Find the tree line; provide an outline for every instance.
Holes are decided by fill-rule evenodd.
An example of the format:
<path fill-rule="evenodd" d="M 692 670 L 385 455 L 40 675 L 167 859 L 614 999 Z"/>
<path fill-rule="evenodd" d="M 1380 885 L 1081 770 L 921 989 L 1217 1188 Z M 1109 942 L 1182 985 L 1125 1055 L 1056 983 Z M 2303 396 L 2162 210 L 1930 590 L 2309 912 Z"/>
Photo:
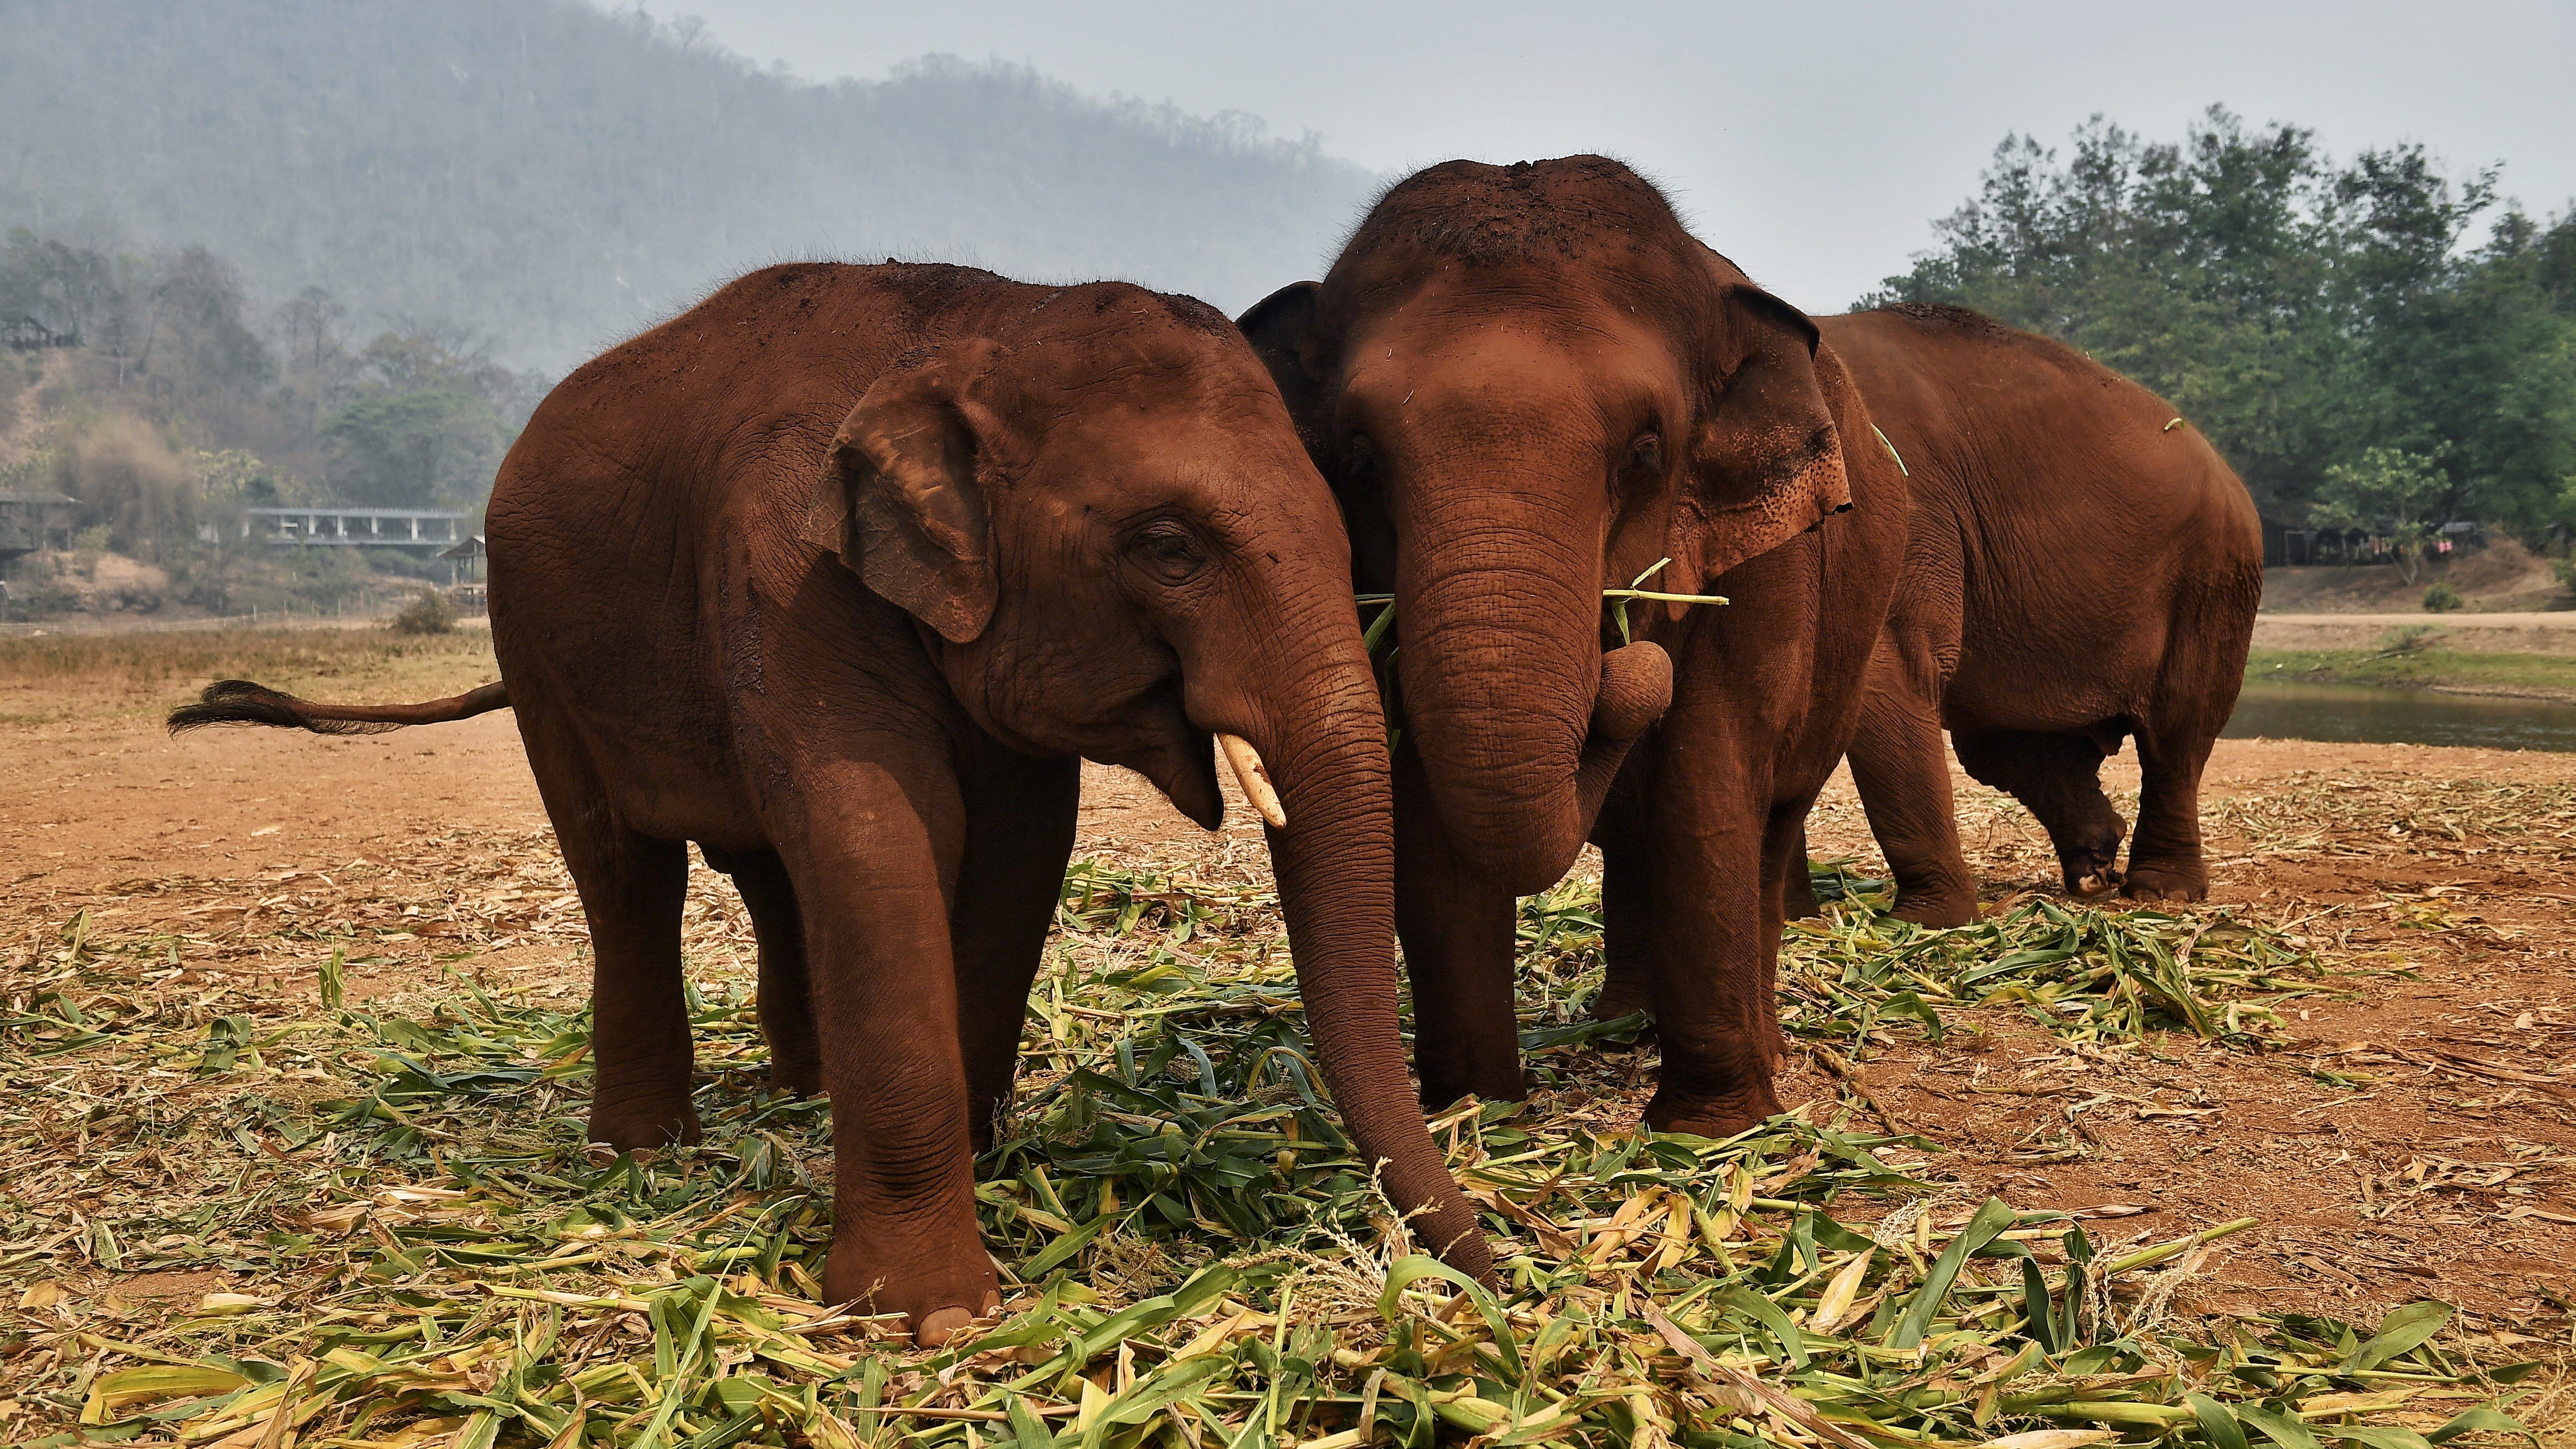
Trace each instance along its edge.
<path fill-rule="evenodd" d="M 2501 200 L 2497 168 L 2448 175 L 2419 144 L 2331 159 L 2308 128 L 2253 125 L 2214 107 L 2178 142 L 2153 142 L 2098 118 L 2076 131 L 2063 152 L 2017 134 L 2000 144 L 1976 194 L 1935 226 L 1938 245 L 1858 305 L 1911 301 L 1961 304 L 2065 341 L 2161 393 L 2208 436 L 2244 478 L 2265 518 L 2279 524 L 2393 534 L 2403 550 L 2451 519 L 2498 523 L 2531 542 L 2563 541 L 2576 522 L 2576 211 L 2542 219 Z"/>
<path fill-rule="evenodd" d="M 357 589 L 366 570 L 356 559 L 303 559 L 288 569 L 252 567 L 237 546 L 244 508 L 322 504 L 480 509 L 500 458 L 548 386 L 543 376 L 494 363 L 488 345 L 451 326 L 416 323 L 361 331 L 347 306 L 324 288 L 309 285 L 274 307 L 256 304 L 235 268 L 200 245 L 145 253 L 76 247 L 15 228 L 0 247 L 0 319 L 31 319 L 55 345 L 0 355 L 0 420 L 29 419 L 13 455 L 0 454 L 0 491 L 58 493 L 74 499 L 77 550 L 124 555 L 162 569 L 180 601 L 223 608 L 246 583 L 325 597 Z"/>
<path fill-rule="evenodd" d="M 571 0 L 188 0 L 9 0 L 0 65 L 0 221 L 91 248 L 209 246 L 268 298 L 316 285 L 386 317 L 438 318 L 499 340 L 506 361 L 560 372 L 744 270 L 803 256 L 962 262 L 1039 280 L 1122 277 L 1240 307 L 1315 266 L 1378 180 L 1305 141 L 1271 140 L 1254 119 L 1089 97 L 1025 68 L 929 56 L 874 80 L 808 84 L 722 51 L 697 27 Z"/>

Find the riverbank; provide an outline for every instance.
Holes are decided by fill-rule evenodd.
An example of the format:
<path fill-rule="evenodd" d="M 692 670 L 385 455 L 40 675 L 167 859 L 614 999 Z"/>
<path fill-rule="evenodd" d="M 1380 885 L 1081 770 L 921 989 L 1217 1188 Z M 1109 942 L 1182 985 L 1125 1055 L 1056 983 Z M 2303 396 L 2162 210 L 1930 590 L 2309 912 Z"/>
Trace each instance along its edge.
<path fill-rule="evenodd" d="M 2439 647 L 2428 647 L 2438 636 L 2390 637 L 2375 648 L 2255 648 L 2248 657 L 2246 682 L 2338 684 L 2437 690 L 2456 693 L 2576 704 L 2576 656 L 2517 652 L 2494 652 L 2457 647 L 2448 639 L 2439 639 Z"/>
<path fill-rule="evenodd" d="M 2257 649 L 2313 651 L 2441 648 L 2467 653 L 2532 654 L 2576 658 L 2576 610 L 2566 611 L 2432 615 L 2424 613 L 2262 613 L 2257 617 L 2251 641 Z"/>

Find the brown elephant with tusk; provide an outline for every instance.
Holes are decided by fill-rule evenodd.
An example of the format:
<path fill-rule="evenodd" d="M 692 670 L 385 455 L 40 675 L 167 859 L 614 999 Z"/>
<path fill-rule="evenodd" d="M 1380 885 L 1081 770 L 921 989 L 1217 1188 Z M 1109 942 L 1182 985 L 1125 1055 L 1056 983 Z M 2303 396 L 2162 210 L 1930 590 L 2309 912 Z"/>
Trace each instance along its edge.
<path fill-rule="evenodd" d="M 1636 997 L 1602 1003 L 1609 1014 L 1651 1004 L 1662 1040 L 1662 1080 L 1645 1116 L 1654 1127 L 1726 1136 L 1778 1110 L 1774 963 L 1807 807 L 1844 751 L 1898 571 L 1907 514 L 1903 479 L 1874 438 L 1860 397 L 1811 322 L 1690 235 L 1657 190 L 1615 160 L 1579 157 L 1501 167 L 1452 161 L 1387 191 L 1322 281 L 1284 288 L 1241 318 L 1342 501 L 1362 587 L 1394 594 L 1390 708 L 1400 726 L 1396 783 L 1398 923 L 1414 985 L 1417 1059 L 1427 1102 L 1524 1095 L 1514 1010 L 1515 896 L 1547 888 L 1592 838 L 1605 856 L 1609 950 Z M 1645 602 L 1628 606 L 1625 636 L 1602 591 L 1640 578 L 1661 593 L 1725 595 L 1730 606 Z"/>
<path fill-rule="evenodd" d="M 1899 887 L 1895 914 L 1930 926 L 1973 921 L 1978 897 L 1957 838 L 1942 732 L 1971 776 L 2020 800 L 2049 832 L 2069 893 L 2198 900 L 2207 892 L 2198 816 L 2199 777 L 2240 689 L 2263 579 L 2260 526 L 2247 490 L 2207 441 L 2154 394 L 2066 347 L 1958 308 L 1910 305 L 1818 320 L 1909 472 L 1914 521 L 1904 573 L 1849 757 L 1866 812 Z M 2129 735 L 2138 745 L 2143 791 L 2126 873 L 2117 868 L 2125 824 L 2099 786 L 2099 765 Z"/>
<path fill-rule="evenodd" d="M 781 1085 L 831 1094 L 837 1170 L 827 1292 L 906 1314 L 920 1342 L 939 1343 L 997 1302 L 997 1275 L 976 1231 L 970 1163 L 1010 1088 L 1027 1000 L 1074 838 L 1080 756 L 1136 768 L 1203 826 L 1222 815 L 1212 735 L 1262 807 L 1313 1044 L 1354 1142 L 1421 1237 L 1457 1268 L 1490 1280 L 1489 1249 L 1415 1107 L 1398 1028 L 1388 748 L 1335 509 L 1261 365 L 1221 313 L 1119 283 L 1042 288 L 959 267 L 788 265 L 754 273 L 575 372 L 545 400 L 503 465 L 488 512 L 493 628 L 503 683 L 427 706 L 323 707 L 230 681 L 172 719 L 367 731 L 510 706 L 588 917 L 596 959 L 592 1137 L 622 1149 L 693 1139 L 698 1131 L 679 947 L 688 842 L 736 880 L 759 938 L 760 1010 Z"/>

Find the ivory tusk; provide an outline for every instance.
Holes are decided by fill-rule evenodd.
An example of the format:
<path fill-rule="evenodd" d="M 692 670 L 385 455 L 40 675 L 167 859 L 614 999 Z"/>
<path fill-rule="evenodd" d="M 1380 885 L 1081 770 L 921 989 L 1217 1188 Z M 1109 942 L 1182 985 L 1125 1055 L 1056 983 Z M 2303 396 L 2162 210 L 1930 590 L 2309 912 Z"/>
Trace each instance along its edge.
<path fill-rule="evenodd" d="M 1219 732 L 1215 739 L 1250 803 L 1263 820 L 1274 829 L 1286 829 L 1287 819 L 1278 794 L 1259 755 L 1250 742 L 1237 735 Z"/>

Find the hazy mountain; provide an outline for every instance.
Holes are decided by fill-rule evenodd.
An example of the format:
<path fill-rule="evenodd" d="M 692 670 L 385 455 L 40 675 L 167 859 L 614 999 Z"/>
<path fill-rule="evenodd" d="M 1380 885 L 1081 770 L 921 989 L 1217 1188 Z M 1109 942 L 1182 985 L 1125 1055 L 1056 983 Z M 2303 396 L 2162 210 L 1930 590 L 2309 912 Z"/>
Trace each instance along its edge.
<path fill-rule="evenodd" d="M 557 370 L 746 268 L 790 256 L 964 260 L 1037 280 L 1121 276 L 1237 307 L 1316 267 L 1357 212 L 1375 178 L 1306 145 L 1265 140 L 1257 122 L 1091 99 L 1027 70 L 928 58 L 879 81 L 812 85 L 758 70 L 688 31 L 566 0 L 0 0 L 0 228 L 23 225 L 79 245 L 142 248 L 203 244 L 242 268 L 254 293 L 275 302 L 315 284 L 332 290 L 362 324 L 447 324 L 488 332 L 504 358 Z"/>

